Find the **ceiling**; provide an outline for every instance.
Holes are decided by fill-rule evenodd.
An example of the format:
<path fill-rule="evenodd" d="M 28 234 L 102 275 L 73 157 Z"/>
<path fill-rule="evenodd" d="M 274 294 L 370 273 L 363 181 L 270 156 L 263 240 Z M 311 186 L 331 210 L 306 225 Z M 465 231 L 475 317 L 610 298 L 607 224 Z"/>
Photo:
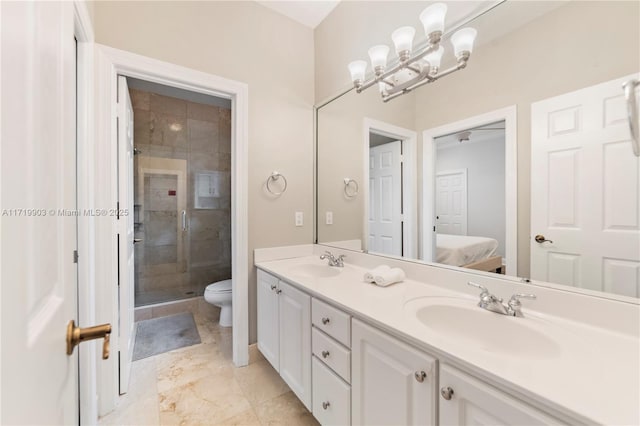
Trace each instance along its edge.
<path fill-rule="evenodd" d="M 313 29 L 323 21 L 338 4 L 341 0 L 305 0 L 285 1 L 263 0 L 257 0 L 258 3 Z"/>

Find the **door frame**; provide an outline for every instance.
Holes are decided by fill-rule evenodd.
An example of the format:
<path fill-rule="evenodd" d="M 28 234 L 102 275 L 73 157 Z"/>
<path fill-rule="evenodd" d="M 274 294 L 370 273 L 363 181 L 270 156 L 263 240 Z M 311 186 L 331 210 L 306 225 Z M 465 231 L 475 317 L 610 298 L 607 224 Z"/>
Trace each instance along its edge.
<path fill-rule="evenodd" d="M 403 202 L 403 220 L 404 224 L 403 239 L 404 258 L 417 258 L 418 252 L 418 241 L 416 237 L 418 230 L 418 222 L 417 207 L 418 203 L 417 174 L 417 132 L 381 121 L 366 117 L 363 121 L 363 161 L 364 169 L 362 186 L 362 193 L 364 202 L 363 211 L 363 235 L 362 248 L 368 253 L 368 244 L 369 196 L 370 192 L 369 183 L 369 169 L 370 145 L 369 136 L 370 132 L 380 135 L 403 141 L 403 176 L 402 180 Z"/>
<path fill-rule="evenodd" d="M 457 175 L 459 174 L 464 176 L 465 187 L 464 208 L 464 235 L 467 235 L 468 223 L 468 168 L 462 168 L 460 169 L 453 169 L 445 170 L 438 172 L 436 170 L 435 177 L 436 181 L 439 176 L 449 175 Z M 434 196 L 434 207 L 437 202 Z M 437 214 L 437 209 L 433 212 Z"/>
<path fill-rule="evenodd" d="M 249 357 L 248 266 L 249 262 L 248 245 L 248 90 L 247 84 L 95 43 L 96 53 L 96 156 L 96 204 L 96 208 L 114 209 L 116 205 L 117 171 L 116 106 L 117 76 L 122 75 L 208 95 L 230 99 L 232 103 L 232 215 L 232 274 L 234 282 L 233 302 L 233 361 L 236 367 L 247 365 Z M 96 275 L 100 280 L 96 287 L 96 294 L 101 302 L 98 307 L 100 319 L 110 321 L 117 317 L 118 312 L 116 276 L 117 264 L 115 236 L 116 232 L 115 217 L 110 220 L 101 220 L 96 230 L 97 249 L 100 261 L 100 273 Z M 99 413 L 103 415 L 114 409 L 118 393 L 118 377 L 117 364 L 111 359 L 100 363 L 98 371 L 100 400 Z M 117 353 L 118 348 L 114 347 L 111 353 Z"/>
<path fill-rule="evenodd" d="M 94 144 L 94 32 L 86 0 L 73 0 L 74 35 L 77 41 L 77 58 L 76 91 L 77 105 L 76 124 L 77 158 L 76 162 L 77 172 L 77 207 L 79 212 L 95 208 L 95 180 L 96 172 L 93 166 L 96 162 Z M 96 218 L 89 215 L 77 214 L 77 243 L 79 256 L 78 267 L 78 325 L 84 327 L 96 325 L 96 269 L 95 230 Z M 99 353 L 97 349 L 102 341 L 84 342 L 79 349 L 79 418 L 81 424 L 95 424 L 98 418 L 97 365 Z"/>
<path fill-rule="evenodd" d="M 434 200 L 435 192 L 435 180 L 436 138 L 476 127 L 501 121 L 505 121 L 505 251 L 505 264 L 508 275 L 517 276 L 517 219 L 517 105 L 506 107 L 422 131 L 423 147 L 423 201 Z M 434 202 L 423 202 L 422 221 L 422 259 L 433 263 L 435 251 L 435 240 L 434 236 L 435 214 Z"/>

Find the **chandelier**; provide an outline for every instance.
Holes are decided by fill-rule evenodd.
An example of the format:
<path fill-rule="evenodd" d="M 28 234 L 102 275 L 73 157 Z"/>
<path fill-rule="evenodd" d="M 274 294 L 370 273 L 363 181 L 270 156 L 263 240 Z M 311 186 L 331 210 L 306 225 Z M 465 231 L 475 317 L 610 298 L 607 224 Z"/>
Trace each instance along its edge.
<path fill-rule="evenodd" d="M 387 70 L 387 61 L 390 48 L 386 45 L 379 45 L 371 47 L 368 52 L 374 74 L 369 80 L 365 82 L 365 76 L 367 69 L 367 62 L 363 60 L 352 61 L 348 66 L 354 86 L 359 93 L 377 84 L 384 102 L 388 101 L 409 92 L 422 85 L 433 82 L 456 71 L 465 68 L 472 52 L 477 32 L 474 28 L 466 28 L 459 30 L 452 35 L 451 39 L 457 63 L 448 69 L 441 71 L 440 66 L 445 47 L 440 44 L 444 28 L 444 23 L 447 7 L 445 3 L 436 3 L 426 8 L 420 15 L 420 19 L 427 37 L 427 45 L 416 53 L 412 53 L 413 41 L 416 32 L 413 27 L 405 26 L 396 29 L 391 36 L 398 59 L 397 64 Z"/>

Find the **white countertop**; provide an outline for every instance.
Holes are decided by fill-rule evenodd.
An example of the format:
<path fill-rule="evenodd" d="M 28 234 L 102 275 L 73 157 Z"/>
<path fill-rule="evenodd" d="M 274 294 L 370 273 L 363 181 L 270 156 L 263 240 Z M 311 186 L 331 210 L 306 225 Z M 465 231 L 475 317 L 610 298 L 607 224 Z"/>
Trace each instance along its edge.
<path fill-rule="evenodd" d="M 525 351 L 512 355 L 496 352 L 432 330 L 419 322 L 411 312 L 412 300 L 423 297 L 454 297 L 473 306 L 479 299 L 440 286 L 408 279 L 388 287 L 380 287 L 363 282 L 364 268 L 347 263 L 340 270 L 338 276 L 329 278 L 310 278 L 291 272 L 296 266 L 309 264 L 326 265 L 326 261 L 320 261 L 316 255 L 289 259 L 258 262 L 257 267 L 280 277 L 311 294 L 344 309 L 350 313 L 433 353 L 441 358 L 464 368 L 472 369 L 475 375 L 489 380 L 507 392 L 515 392 L 522 399 L 544 405 L 581 422 L 615 425 L 640 425 L 640 341 L 637 337 L 583 324 L 560 317 L 534 311 L 523 301 L 525 318 L 501 316 L 504 321 L 525 321 L 526 326 L 541 332 L 555 343 L 547 356 L 531 356 Z M 499 315 L 482 310 L 488 315 Z"/>

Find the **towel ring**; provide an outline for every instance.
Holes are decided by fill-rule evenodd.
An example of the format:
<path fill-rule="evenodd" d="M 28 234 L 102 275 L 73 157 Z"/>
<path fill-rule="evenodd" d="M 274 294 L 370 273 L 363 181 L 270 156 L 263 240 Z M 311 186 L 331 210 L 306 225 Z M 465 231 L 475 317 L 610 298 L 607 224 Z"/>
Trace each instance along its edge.
<path fill-rule="evenodd" d="M 359 187 L 358 183 L 354 179 L 348 178 L 344 178 L 344 193 L 346 197 L 351 198 L 355 197 L 359 192 Z"/>
<path fill-rule="evenodd" d="M 640 81 L 632 79 L 624 83 L 623 87 L 627 104 L 628 119 L 631 136 L 632 147 L 635 156 L 640 157 L 640 131 L 638 121 L 638 115 L 637 102 L 635 94 L 635 88 L 640 85 Z"/>
<path fill-rule="evenodd" d="M 273 195 L 277 196 L 281 195 L 286 191 L 287 187 L 287 181 L 284 175 L 276 171 L 275 171 L 271 173 L 271 174 L 267 179 L 266 183 L 266 187 L 269 192 Z M 270 187 L 270 183 L 278 181 L 281 177 L 282 178 L 284 182 L 284 186 L 280 192 L 275 191 Z"/>

